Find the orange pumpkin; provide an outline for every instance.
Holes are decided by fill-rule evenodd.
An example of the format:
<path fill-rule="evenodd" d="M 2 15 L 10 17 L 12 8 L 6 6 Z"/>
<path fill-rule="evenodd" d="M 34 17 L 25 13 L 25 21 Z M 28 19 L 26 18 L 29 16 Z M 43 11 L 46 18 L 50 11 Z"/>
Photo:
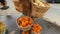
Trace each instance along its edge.
<path fill-rule="evenodd" d="M 26 24 L 25 22 L 22 22 L 22 25 L 23 27 L 27 25 Z"/>
<path fill-rule="evenodd" d="M 41 26 L 40 26 L 37 24 L 33 24 L 32 29 L 33 32 L 38 32 L 36 33 L 41 32 Z"/>
<path fill-rule="evenodd" d="M 22 21 L 23 19 L 24 18 L 19 18 L 19 21 Z"/>
<path fill-rule="evenodd" d="M 29 34 L 29 32 L 26 32 L 26 34 Z"/>
<path fill-rule="evenodd" d="M 32 21 L 29 21 L 30 26 L 32 23 Z"/>
<path fill-rule="evenodd" d="M 25 34 L 25 32 L 22 32 L 22 34 Z"/>
<path fill-rule="evenodd" d="M 25 19 L 27 20 L 31 19 L 27 16 L 25 16 Z"/>
<path fill-rule="evenodd" d="M 27 25 L 29 21 L 25 21 L 25 22 Z"/>

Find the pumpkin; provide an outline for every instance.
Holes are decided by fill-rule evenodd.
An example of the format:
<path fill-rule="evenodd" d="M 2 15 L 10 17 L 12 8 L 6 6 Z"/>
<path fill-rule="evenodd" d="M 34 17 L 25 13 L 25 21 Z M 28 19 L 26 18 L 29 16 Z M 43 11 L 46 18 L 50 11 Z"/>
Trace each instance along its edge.
<path fill-rule="evenodd" d="M 41 26 L 38 25 L 40 24 L 33 24 L 32 27 L 32 31 L 37 33 L 41 32 Z"/>

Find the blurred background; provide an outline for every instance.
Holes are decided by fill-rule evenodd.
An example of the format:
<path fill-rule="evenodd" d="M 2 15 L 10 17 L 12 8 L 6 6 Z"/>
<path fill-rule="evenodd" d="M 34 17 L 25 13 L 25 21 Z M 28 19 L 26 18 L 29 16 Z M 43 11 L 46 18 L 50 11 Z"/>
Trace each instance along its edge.
<path fill-rule="evenodd" d="M 49 10 L 45 13 L 45 15 L 43 16 L 43 19 L 40 19 L 40 20 L 39 19 L 35 21 L 38 23 L 42 26 L 43 32 L 42 34 L 60 34 L 60 28 L 58 28 L 56 27 L 57 29 L 54 29 L 55 27 L 53 27 L 51 26 L 52 28 L 49 29 L 49 28 L 47 28 L 47 26 L 49 27 L 49 24 L 47 24 L 48 22 L 45 22 L 48 21 L 59 26 L 60 27 L 60 0 L 41 0 L 41 1 L 50 3 L 51 6 Z M 18 28 L 16 24 L 16 20 L 19 17 L 23 14 L 17 11 L 16 10 L 13 2 L 13 0 L 6 0 L 7 1 L 7 6 L 9 6 L 9 8 L 7 10 L 2 10 L 0 9 L 0 19 L 1 21 L 4 21 L 7 27 L 7 28 L 10 32 Z M 9 19 L 8 18 L 6 18 L 6 15 L 11 15 L 13 17 Z M 46 21 L 42 20 L 45 19 Z M 0 8 L 3 6 L 0 6 Z M 50 25 L 52 25 L 50 24 Z M 57 29 L 59 29 L 57 30 Z M 13 25 L 14 24 L 14 25 Z M 20 32 L 19 33 L 20 33 Z"/>

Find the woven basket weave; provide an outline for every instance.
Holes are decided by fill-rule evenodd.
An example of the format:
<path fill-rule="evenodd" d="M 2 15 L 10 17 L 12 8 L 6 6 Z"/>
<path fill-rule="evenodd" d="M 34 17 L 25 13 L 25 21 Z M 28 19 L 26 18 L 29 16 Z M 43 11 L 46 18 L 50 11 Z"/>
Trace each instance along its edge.
<path fill-rule="evenodd" d="M 33 3 L 31 2 L 33 1 L 27 0 L 22 0 L 20 1 L 16 1 L 18 2 L 14 1 L 14 3 L 15 7 L 18 12 L 22 12 L 23 14 L 28 16 L 39 17 L 39 18 L 44 16 L 44 15 L 50 7 L 50 5 L 51 4 L 42 2 L 45 6 L 46 7 L 40 6 L 39 7 Z"/>
<path fill-rule="evenodd" d="M 26 11 L 30 10 L 30 0 L 17 0 L 19 1 L 15 0 L 13 1 L 15 6 L 15 7 L 17 10 L 17 11 L 21 12 Z M 18 7 L 18 8 L 17 9 L 17 7 Z M 21 11 L 21 10 L 22 10 L 23 11 Z"/>
<path fill-rule="evenodd" d="M 41 6 L 38 6 L 32 3 L 32 11 L 31 15 L 34 17 L 43 17 L 44 15 L 50 7 L 50 4 L 48 3 L 44 3 L 45 7 Z"/>

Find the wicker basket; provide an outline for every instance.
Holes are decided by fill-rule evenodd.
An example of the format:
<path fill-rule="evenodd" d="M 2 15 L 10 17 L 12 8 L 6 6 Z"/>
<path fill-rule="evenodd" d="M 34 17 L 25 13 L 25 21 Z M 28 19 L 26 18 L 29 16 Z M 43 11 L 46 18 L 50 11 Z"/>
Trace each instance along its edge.
<path fill-rule="evenodd" d="M 34 17 L 43 17 L 44 15 L 50 7 L 50 5 L 48 3 L 44 3 L 45 7 L 43 6 L 38 6 L 33 3 L 32 4 L 32 11 L 31 15 Z"/>
<path fill-rule="evenodd" d="M 23 16 L 19 17 L 16 22 L 17 25 L 20 30 L 26 31 L 30 30 L 33 24 L 33 21 L 32 24 L 30 25 L 25 27 L 19 26 L 19 18 L 21 18 L 21 17 L 24 18 L 26 16 Z M 30 17 L 30 20 L 34 21 L 32 19 Z"/>
<path fill-rule="evenodd" d="M 14 1 L 15 7 L 18 12 L 22 12 L 24 15 L 29 16 L 38 17 L 39 18 L 44 16 L 44 15 L 50 7 L 50 4 L 48 3 L 44 3 L 44 2 L 42 3 L 46 6 L 45 7 L 41 6 L 38 7 L 38 6 L 34 4 L 35 3 L 30 0 L 22 0 L 20 1 L 16 1 L 18 2 Z M 31 3 L 32 3 L 32 4 L 31 5 Z"/>
<path fill-rule="evenodd" d="M 18 12 L 23 12 L 21 13 L 27 14 L 24 12 L 30 11 L 30 0 L 20 0 L 22 1 L 18 0 L 19 1 L 15 0 L 13 1 L 15 6 L 15 7 Z"/>

